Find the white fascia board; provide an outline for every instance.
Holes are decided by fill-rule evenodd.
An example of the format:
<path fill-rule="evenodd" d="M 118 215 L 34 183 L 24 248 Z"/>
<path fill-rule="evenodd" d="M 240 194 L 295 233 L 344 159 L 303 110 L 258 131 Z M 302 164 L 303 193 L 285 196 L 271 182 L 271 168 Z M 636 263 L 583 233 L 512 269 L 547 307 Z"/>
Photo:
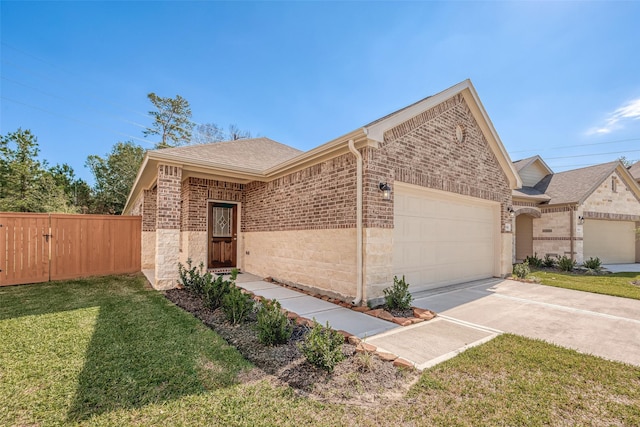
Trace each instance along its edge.
<path fill-rule="evenodd" d="M 131 208 L 130 204 L 134 202 L 134 196 L 139 192 L 139 188 L 142 175 L 146 167 L 149 160 L 148 151 L 144 156 L 143 161 L 138 171 L 136 178 L 132 187 L 130 191 L 122 214 L 126 214 Z"/>

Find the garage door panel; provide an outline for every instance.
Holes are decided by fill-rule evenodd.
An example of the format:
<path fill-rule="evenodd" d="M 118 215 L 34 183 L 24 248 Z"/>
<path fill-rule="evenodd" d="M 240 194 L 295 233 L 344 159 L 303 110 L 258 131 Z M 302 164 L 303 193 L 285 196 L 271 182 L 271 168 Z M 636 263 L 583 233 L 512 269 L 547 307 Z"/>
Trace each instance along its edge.
<path fill-rule="evenodd" d="M 583 225 L 584 241 L 584 258 L 597 257 L 604 263 L 635 263 L 635 223 L 627 221 L 611 221 L 587 219 Z"/>
<path fill-rule="evenodd" d="M 495 240 L 499 222 L 498 204 L 488 204 L 478 199 L 471 198 L 453 197 L 434 191 L 409 188 L 396 184 L 395 201 L 394 258 L 393 262 L 394 274 L 400 276 L 404 274 L 413 289 L 425 289 L 489 277 L 493 275 L 496 256 Z"/>

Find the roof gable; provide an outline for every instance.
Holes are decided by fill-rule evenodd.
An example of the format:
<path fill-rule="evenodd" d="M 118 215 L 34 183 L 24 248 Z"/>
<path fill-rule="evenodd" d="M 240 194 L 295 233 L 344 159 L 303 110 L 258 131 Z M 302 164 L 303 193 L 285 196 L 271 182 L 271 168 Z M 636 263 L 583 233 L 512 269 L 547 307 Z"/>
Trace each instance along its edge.
<path fill-rule="evenodd" d="M 616 161 L 592 166 L 548 175 L 534 187 L 534 188 L 550 197 L 549 204 L 567 204 L 574 203 L 581 204 L 616 170 L 626 183 L 626 184 L 636 195 L 636 197 L 640 197 L 640 188 L 636 182 L 634 182 L 630 174 L 619 161 Z"/>
<path fill-rule="evenodd" d="M 430 96 L 370 123 L 362 128 L 369 139 L 380 142 L 384 141 L 384 132 L 393 128 L 440 104 L 458 94 L 462 94 L 474 117 L 509 182 L 511 188 L 518 188 L 522 186 L 522 182 L 511 161 L 509 156 L 492 123 L 471 81 L 467 79 L 435 95 Z"/>
<path fill-rule="evenodd" d="M 538 155 L 525 159 L 519 160 L 514 162 L 514 166 L 516 169 L 522 180 L 523 186 L 533 187 L 545 177 L 553 172 L 539 155 Z"/>

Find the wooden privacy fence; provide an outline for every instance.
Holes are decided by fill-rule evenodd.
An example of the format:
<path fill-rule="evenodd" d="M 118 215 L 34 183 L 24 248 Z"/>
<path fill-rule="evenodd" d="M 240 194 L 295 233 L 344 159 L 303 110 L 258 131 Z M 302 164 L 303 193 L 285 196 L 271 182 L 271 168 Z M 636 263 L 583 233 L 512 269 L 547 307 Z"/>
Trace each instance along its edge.
<path fill-rule="evenodd" d="M 91 276 L 138 272 L 141 267 L 141 216 L 78 215 L 13 213 L 0 213 L 0 286 L 41 282 Z"/>

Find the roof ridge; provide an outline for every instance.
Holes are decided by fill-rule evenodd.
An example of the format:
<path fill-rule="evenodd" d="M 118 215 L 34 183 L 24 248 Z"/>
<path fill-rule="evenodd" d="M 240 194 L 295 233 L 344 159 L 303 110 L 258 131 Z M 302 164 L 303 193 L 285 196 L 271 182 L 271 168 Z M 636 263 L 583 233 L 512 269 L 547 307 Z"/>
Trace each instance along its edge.
<path fill-rule="evenodd" d="M 619 163 L 619 160 L 611 161 L 612 162 L 601 163 L 589 166 L 573 169 L 568 170 L 560 172 L 555 172 L 554 175 L 570 173 L 571 172 L 579 171 L 592 168 L 601 167 L 608 165 L 614 166 L 612 165 L 616 164 L 616 167 L 618 163 Z"/>

